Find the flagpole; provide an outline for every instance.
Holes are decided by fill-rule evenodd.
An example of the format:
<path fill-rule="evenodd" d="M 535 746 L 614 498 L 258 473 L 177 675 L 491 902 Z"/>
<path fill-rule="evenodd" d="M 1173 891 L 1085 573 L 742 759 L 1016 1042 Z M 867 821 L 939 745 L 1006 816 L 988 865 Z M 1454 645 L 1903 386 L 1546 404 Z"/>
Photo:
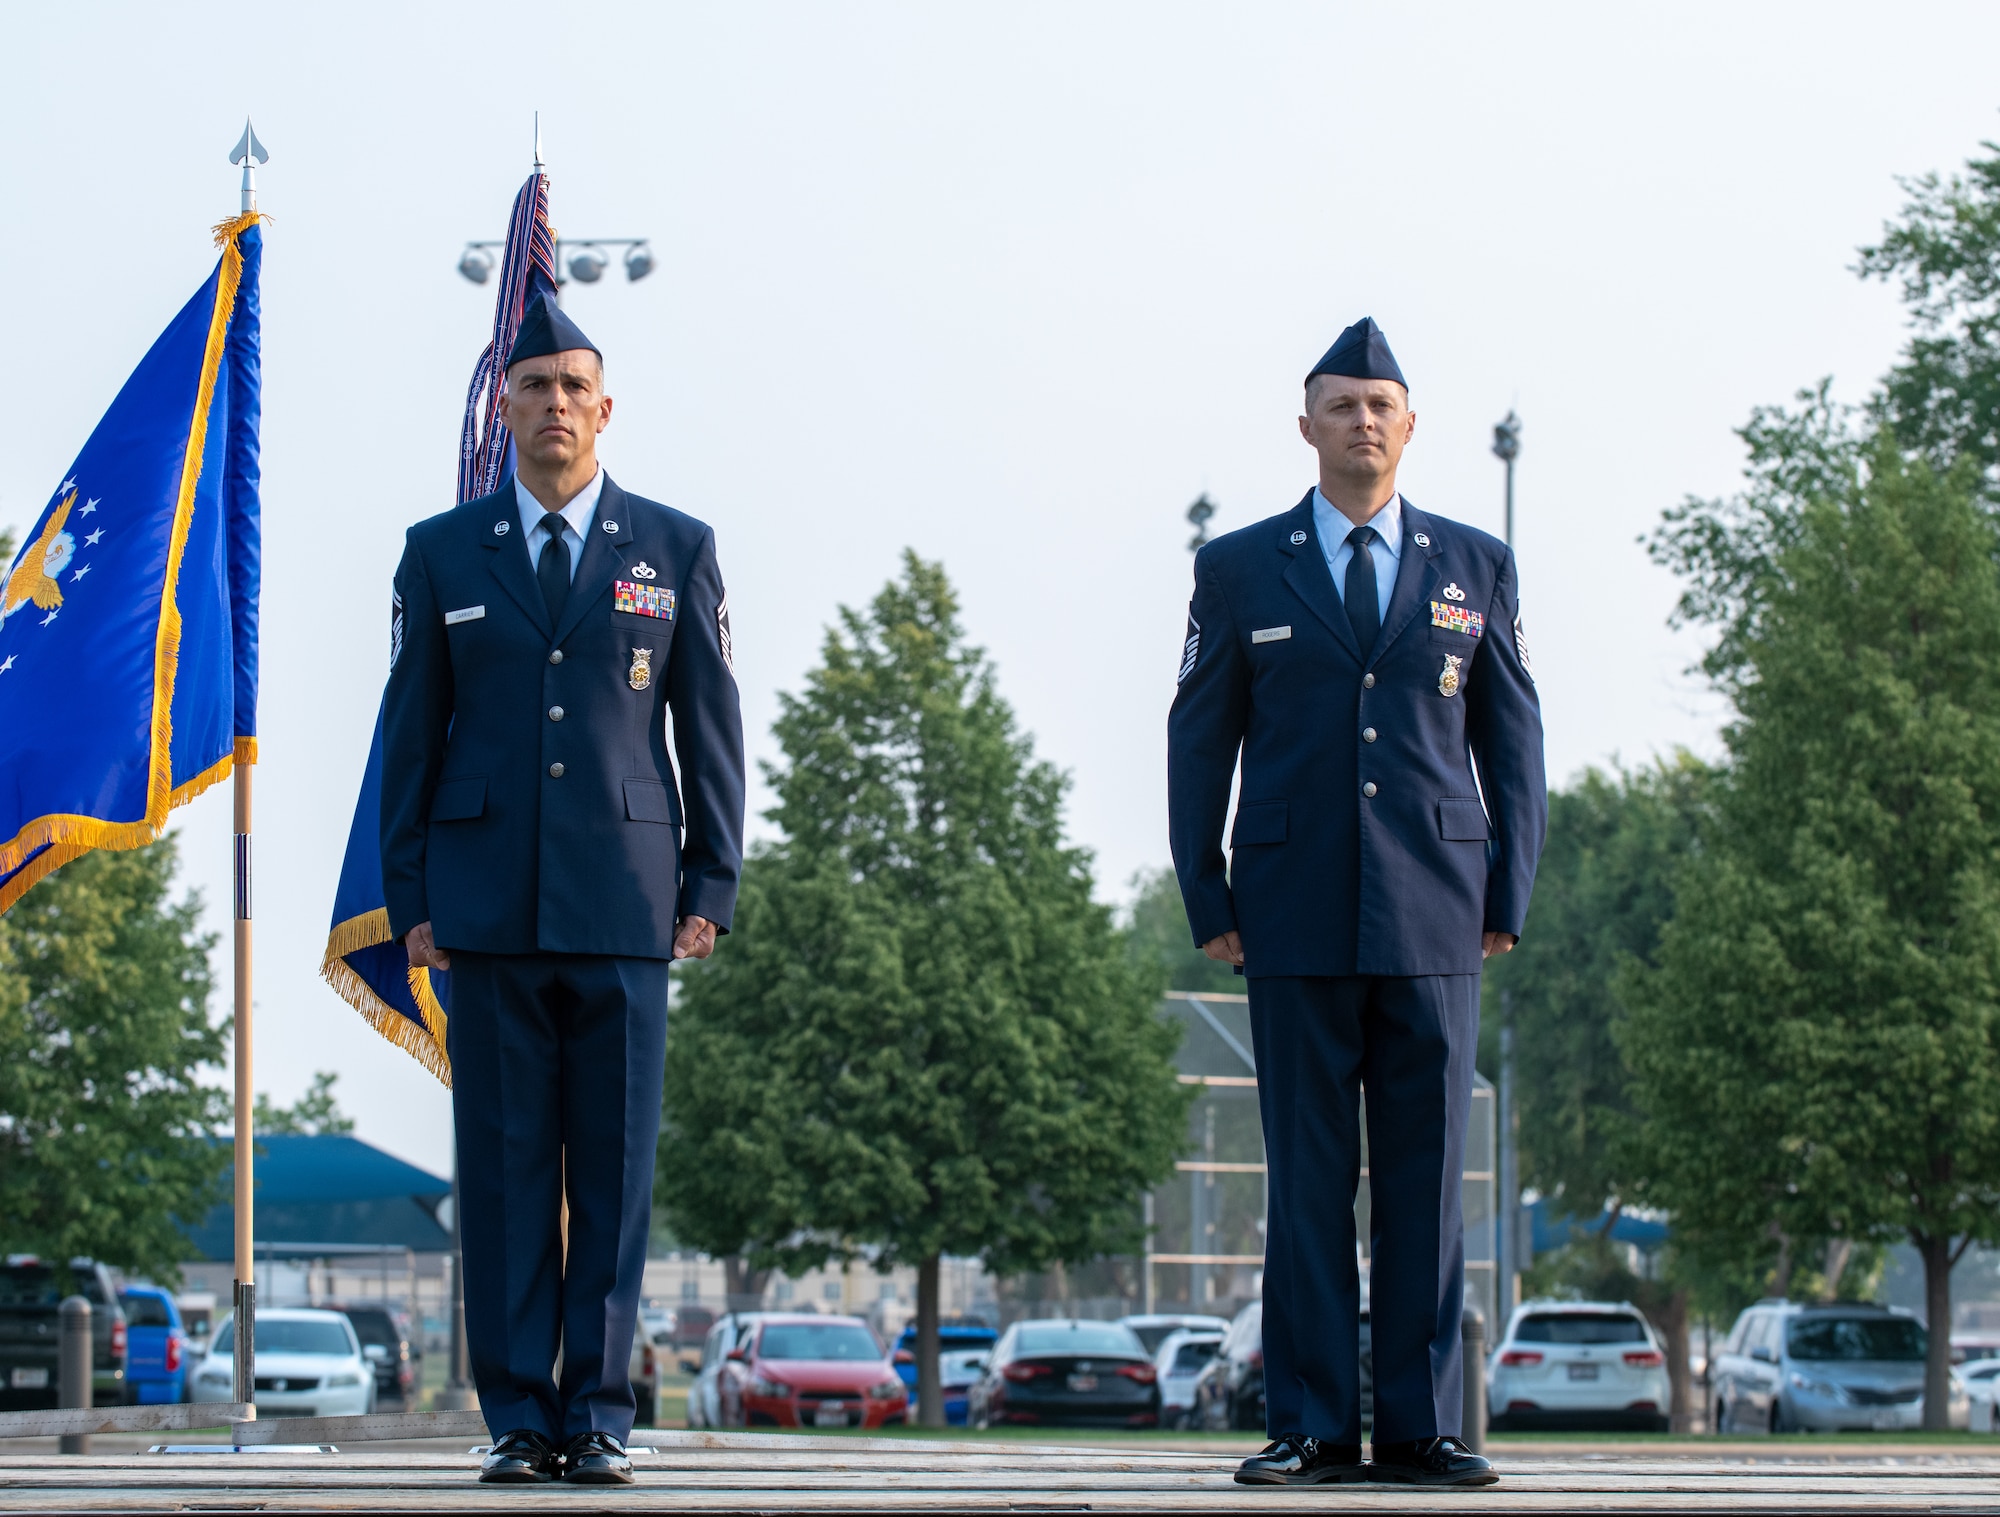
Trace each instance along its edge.
<path fill-rule="evenodd" d="M 248 1416 L 255 1418 L 255 1325 L 253 1125 L 253 997 L 251 910 L 252 762 L 239 747 L 233 766 L 234 982 L 234 1164 L 235 1278 L 233 1308 L 233 1394 L 238 1403 L 252 1403 Z M 255 166 L 269 160 L 247 117 L 245 130 L 229 161 L 242 166 L 241 213 L 257 211 Z"/>
<path fill-rule="evenodd" d="M 252 765 L 239 758 L 234 766 L 234 1007 L 235 1069 L 234 1178 L 235 1262 L 233 1362 L 235 1401 L 254 1403 L 255 1291 L 253 1205 L 253 1116 L 251 871 Z"/>

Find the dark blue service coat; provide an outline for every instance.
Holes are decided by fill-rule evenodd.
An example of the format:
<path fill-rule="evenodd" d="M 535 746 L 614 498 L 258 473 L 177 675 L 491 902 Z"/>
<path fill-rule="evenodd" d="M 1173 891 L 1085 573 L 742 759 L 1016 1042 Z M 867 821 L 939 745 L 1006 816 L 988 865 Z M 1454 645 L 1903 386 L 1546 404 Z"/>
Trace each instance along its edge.
<path fill-rule="evenodd" d="M 1516 574 L 1511 552 L 1490 534 L 1402 505 L 1403 541 L 1397 579 L 1374 651 L 1364 661 L 1318 540 L 1310 492 L 1293 510 L 1218 538 L 1199 551 L 1180 682 L 1169 720 L 1170 842 L 1195 942 L 1239 930 L 1250 976 L 1408 976 L 1478 974 L 1484 930 L 1521 934 L 1548 815 L 1540 711 L 1520 636 Z M 1228 866 L 1222 846 L 1230 783 L 1241 755 L 1241 782 Z"/>
<path fill-rule="evenodd" d="M 386 693 L 381 852 L 391 930 L 398 937 L 428 919 L 439 947 L 497 954 L 548 952 L 671 959 L 676 920 L 694 914 L 729 928 L 741 869 L 745 781 L 739 698 L 731 661 L 726 600 L 711 529 L 683 512 L 624 492 L 606 476 L 559 625 L 552 626 L 520 524 L 514 482 L 411 527 L 395 581 L 399 637 Z M 669 708 L 686 805 L 665 742 Z"/>

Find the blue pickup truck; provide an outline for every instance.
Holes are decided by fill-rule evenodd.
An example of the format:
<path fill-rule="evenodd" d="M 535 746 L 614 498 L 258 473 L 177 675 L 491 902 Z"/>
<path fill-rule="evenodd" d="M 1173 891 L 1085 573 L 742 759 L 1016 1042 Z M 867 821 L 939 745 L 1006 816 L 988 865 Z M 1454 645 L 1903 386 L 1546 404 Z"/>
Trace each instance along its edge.
<path fill-rule="evenodd" d="M 994 1329 L 975 1320 L 939 1324 L 940 1374 L 947 1425 L 965 1425 L 968 1414 L 968 1394 L 999 1335 Z M 915 1355 L 917 1328 L 912 1322 L 898 1338 L 892 1360 L 895 1370 L 910 1390 L 910 1421 L 916 1421 L 917 1363 Z"/>
<path fill-rule="evenodd" d="M 178 1403 L 184 1399 L 187 1371 L 187 1335 L 175 1301 L 167 1291 L 153 1286 L 132 1285 L 120 1294 L 127 1327 L 126 1395 L 135 1404 Z"/>

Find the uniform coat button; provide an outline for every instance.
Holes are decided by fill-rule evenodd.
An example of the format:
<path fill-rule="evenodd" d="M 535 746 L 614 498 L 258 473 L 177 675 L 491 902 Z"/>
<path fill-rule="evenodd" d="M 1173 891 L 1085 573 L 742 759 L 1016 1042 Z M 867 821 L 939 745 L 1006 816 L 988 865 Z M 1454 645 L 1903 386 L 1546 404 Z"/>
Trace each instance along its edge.
<path fill-rule="evenodd" d="M 1371 672 L 1365 674 L 1362 682 L 1364 688 L 1373 688 L 1376 682 L 1374 674 Z"/>
<path fill-rule="evenodd" d="M 1362 791 L 1363 795 L 1368 798 L 1374 798 L 1377 793 L 1377 787 L 1374 782 L 1368 782 L 1363 784 Z M 553 767 L 559 772 L 561 766 L 558 765 Z"/>
<path fill-rule="evenodd" d="M 553 665 L 558 665 L 563 661 L 564 655 L 561 649 L 555 649 L 550 652 L 548 662 Z"/>
<path fill-rule="evenodd" d="M 1375 728 L 1370 727 L 1364 729 L 1361 735 L 1365 742 L 1372 743 L 1377 740 L 1377 732 Z"/>
<path fill-rule="evenodd" d="M 560 722 L 564 717 L 564 709 L 559 705 L 549 707 L 548 716 L 550 720 Z"/>
<path fill-rule="evenodd" d="M 564 765 L 560 762 L 550 764 L 548 772 L 551 778 L 561 778 L 565 771 Z M 1372 795 L 1372 785 L 1369 791 Z"/>

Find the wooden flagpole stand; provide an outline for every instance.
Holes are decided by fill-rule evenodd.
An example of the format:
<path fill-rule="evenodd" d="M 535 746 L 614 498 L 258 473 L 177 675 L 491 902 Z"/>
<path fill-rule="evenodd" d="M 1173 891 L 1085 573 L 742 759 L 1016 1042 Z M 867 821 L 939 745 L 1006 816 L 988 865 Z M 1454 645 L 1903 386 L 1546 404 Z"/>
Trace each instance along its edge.
<path fill-rule="evenodd" d="M 252 765 L 239 757 L 233 768 L 234 788 L 234 1171 L 235 1279 L 233 1309 L 234 1400 L 254 1404 L 255 1332 L 255 1295 L 253 1204 L 253 1091 L 251 881 Z"/>

